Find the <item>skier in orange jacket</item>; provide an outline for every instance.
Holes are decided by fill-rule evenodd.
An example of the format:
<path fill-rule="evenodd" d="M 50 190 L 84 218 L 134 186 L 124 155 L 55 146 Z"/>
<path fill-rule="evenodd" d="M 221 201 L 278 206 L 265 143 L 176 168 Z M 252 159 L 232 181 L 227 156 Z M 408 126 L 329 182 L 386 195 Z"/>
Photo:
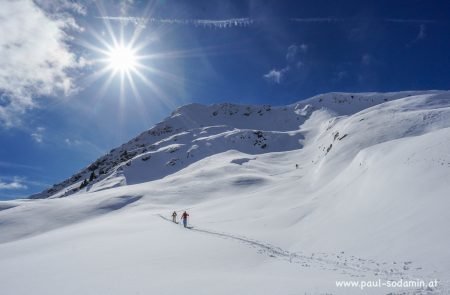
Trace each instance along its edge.
<path fill-rule="evenodd" d="M 183 221 L 183 224 L 186 229 L 187 226 L 187 220 L 189 216 L 189 215 L 185 210 L 184 212 L 181 216 L 181 220 Z"/>

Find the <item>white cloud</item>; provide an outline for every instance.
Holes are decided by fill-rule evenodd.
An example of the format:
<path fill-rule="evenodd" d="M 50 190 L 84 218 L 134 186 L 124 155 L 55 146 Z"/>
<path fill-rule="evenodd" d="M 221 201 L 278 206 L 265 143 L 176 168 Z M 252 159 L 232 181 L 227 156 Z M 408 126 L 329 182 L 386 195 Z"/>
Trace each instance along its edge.
<path fill-rule="evenodd" d="M 280 70 L 273 69 L 268 73 L 264 75 L 264 78 L 269 81 L 278 84 L 280 84 L 289 70 L 290 70 L 289 66 L 285 67 Z"/>
<path fill-rule="evenodd" d="M 271 81 L 275 83 L 280 84 L 282 76 L 282 72 L 278 70 L 273 69 L 268 73 L 263 76 L 269 81 Z"/>
<path fill-rule="evenodd" d="M 31 132 L 31 136 L 37 143 L 41 143 L 43 142 L 45 129 L 44 127 L 37 127 L 35 131 L 32 134 Z"/>
<path fill-rule="evenodd" d="M 51 1 L 37 0 L 35 3 L 31 0 L 2 0 L 0 16 L 0 125 L 12 126 L 20 122 L 20 118 L 28 109 L 32 109 L 38 105 L 36 98 L 42 96 L 52 96 L 58 94 L 68 95 L 74 88 L 73 80 L 66 71 L 80 67 L 77 56 L 70 49 L 67 44 L 69 37 L 66 33 L 71 30 L 80 30 L 72 16 L 68 12 L 60 10 L 64 8 L 83 13 L 82 7 L 73 2 L 63 0 Z M 66 3 L 66 5 L 58 6 L 54 3 Z"/>
<path fill-rule="evenodd" d="M 24 184 L 20 178 L 15 177 L 12 181 L 4 181 L 0 179 L 0 190 L 12 190 L 27 189 L 28 187 Z"/>
<path fill-rule="evenodd" d="M 304 44 L 298 45 L 294 44 L 290 45 L 287 49 L 286 58 L 287 65 L 280 70 L 274 69 L 270 70 L 269 73 L 265 74 L 264 77 L 267 81 L 272 82 L 277 84 L 281 84 L 288 74 L 302 69 L 305 67 L 305 62 L 303 62 L 304 57 L 308 50 L 308 45 L 303 43 Z"/>
<path fill-rule="evenodd" d="M 46 11 L 53 13 L 64 13 L 64 14 L 69 11 L 79 14 L 84 15 L 86 15 L 87 11 L 86 7 L 80 3 L 79 2 L 75 2 L 68 0 L 34 0 L 34 2 L 38 4 L 40 7 Z"/>

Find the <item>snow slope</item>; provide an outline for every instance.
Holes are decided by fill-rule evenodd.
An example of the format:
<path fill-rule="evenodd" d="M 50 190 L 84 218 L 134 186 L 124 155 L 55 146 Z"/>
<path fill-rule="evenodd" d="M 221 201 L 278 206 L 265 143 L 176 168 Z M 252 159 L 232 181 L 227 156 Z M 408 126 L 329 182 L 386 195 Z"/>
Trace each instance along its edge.
<path fill-rule="evenodd" d="M 286 107 L 223 105 L 189 105 L 176 110 L 169 118 L 98 160 L 70 179 L 35 197 L 47 199 L 0 202 L 0 282 L 5 294 L 171 294 L 175 292 L 200 294 L 450 294 L 450 240 L 447 229 L 450 222 L 450 188 L 447 183 L 450 173 L 450 93 L 441 91 L 422 92 L 370 93 L 351 94 L 339 93 L 324 94 Z M 423 280 L 427 281 L 439 280 L 437 288 L 380 288 L 336 287 L 336 280 L 371 281 Z M 168 220 L 173 210 L 188 210 L 193 229 L 186 230 Z M 102 168 L 104 173 L 82 190 L 76 188 L 93 170 L 97 176 Z"/>

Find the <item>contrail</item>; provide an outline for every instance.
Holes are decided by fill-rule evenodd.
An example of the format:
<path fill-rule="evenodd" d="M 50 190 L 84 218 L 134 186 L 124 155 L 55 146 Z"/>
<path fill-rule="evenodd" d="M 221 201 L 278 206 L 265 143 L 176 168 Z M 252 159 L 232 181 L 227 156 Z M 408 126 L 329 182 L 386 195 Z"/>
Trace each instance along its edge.
<path fill-rule="evenodd" d="M 415 24 L 432 23 L 436 23 L 440 22 L 436 20 L 424 19 L 384 19 L 385 22 L 398 23 L 410 23 Z"/>
<path fill-rule="evenodd" d="M 374 19 L 368 18 L 338 18 L 328 17 L 326 18 L 294 18 L 288 19 L 293 22 L 306 23 L 325 23 L 348 22 L 360 22 L 369 21 L 373 20 L 374 21 L 394 23 L 417 24 L 430 23 L 437 23 L 440 21 L 428 19 L 406 19 L 384 18 L 372 18 Z"/>
<path fill-rule="evenodd" d="M 125 24 L 129 24 L 130 23 L 135 25 L 145 27 L 148 23 L 163 24 L 186 25 L 190 25 L 206 27 L 217 28 L 223 28 L 240 27 L 252 25 L 254 22 L 254 20 L 249 18 L 236 18 L 220 20 L 196 19 L 161 19 L 153 18 L 131 17 L 124 17 L 104 16 L 103 16 L 97 18 L 101 19 L 121 22 Z"/>
<path fill-rule="evenodd" d="M 218 20 L 208 19 L 170 19 L 150 18 L 127 16 L 100 16 L 96 18 L 112 21 L 117 21 L 125 24 L 132 24 L 139 27 L 145 28 L 149 23 L 158 24 L 181 25 L 190 25 L 208 28 L 218 28 L 223 29 L 235 27 L 246 27 L 260 23 L 269 23 L 271 19 L 255 19 L 247 17 L 245 18 L 235 18 Z M 312 23 L 310 24 L 319 23 L 332 23 L 355 22 L 374 21 L 403 24 L 415 24 L 438 23 L 442 23 L 442 21 L 429 19 L 407 19 L 385 18 L 378 19 L 364 18 L 347 18 L 325 17 L 309 18 L 290 18 L 285 21 L 296 23 Z"/>
<path fill-rule="evenodd" d="M 332 18 L 329 17 L 325 18 L 291 18 L 288 20 L 292 22 L 307 23 L 327 23 L 340 22 L 344 22 L 348 20 L 349 19 L 341 18 Z"/>

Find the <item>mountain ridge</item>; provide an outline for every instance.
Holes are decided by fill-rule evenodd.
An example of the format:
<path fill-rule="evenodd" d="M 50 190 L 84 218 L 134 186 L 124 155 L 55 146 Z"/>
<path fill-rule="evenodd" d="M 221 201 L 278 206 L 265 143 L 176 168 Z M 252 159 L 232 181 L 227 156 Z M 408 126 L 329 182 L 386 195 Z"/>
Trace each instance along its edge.
<path fill-rule="evenodd" d="M 210 155 L 232 149 L 253 154 L 293 150 L 301 148 L 304 135 L 300 130 L 300 126 L 317 110 L 323 109 L 329 112 L 331 117 L 348 116 L 373 106 L 409 96 L 428 94 L 433 95 L 446 92 L 432 90 L 430 91 L 411 91 L 380 93 L 375 92 L 365 93 L 356 93 L 334 92 L 319 95 L 284 106 L 258 105 L 249 105 L 226 103 L 207 105 L 193 103 L 179 107 L 166 118 L 119 147 L 115 148 L 69 178 L 40 193 L 29 196 L 33 199 L 55 197 L 64 197 L 82 191 L 96 189 L 96 184 L 117 174 L 117 170 L 124 166 L 134 163 L 142 164 L 134 160 L 146 162 L 157 155 L 164 153 L 172 154 L 182 152 L 186 154 L 181 157 L 160 157 L 154 169 L 166 169 L 164 173 L 154 173 L 138 180 L 134 174 L 134 181 L 126 181 L 126 179 L 98 187 L 99 189 L 154 180 L 163 177 L 188 166 L 194 161 Z M 194 159 L 196 151 L 209 149 L 212 143 L 217 150 L 212 150 Z M 88 180 L 93 172 L 97 178 L 80 189 L 84 180 Z M 168 171 L 167 166 L 178 167 Z M 241 145 L 238 141 L 245 141 Z"/>

